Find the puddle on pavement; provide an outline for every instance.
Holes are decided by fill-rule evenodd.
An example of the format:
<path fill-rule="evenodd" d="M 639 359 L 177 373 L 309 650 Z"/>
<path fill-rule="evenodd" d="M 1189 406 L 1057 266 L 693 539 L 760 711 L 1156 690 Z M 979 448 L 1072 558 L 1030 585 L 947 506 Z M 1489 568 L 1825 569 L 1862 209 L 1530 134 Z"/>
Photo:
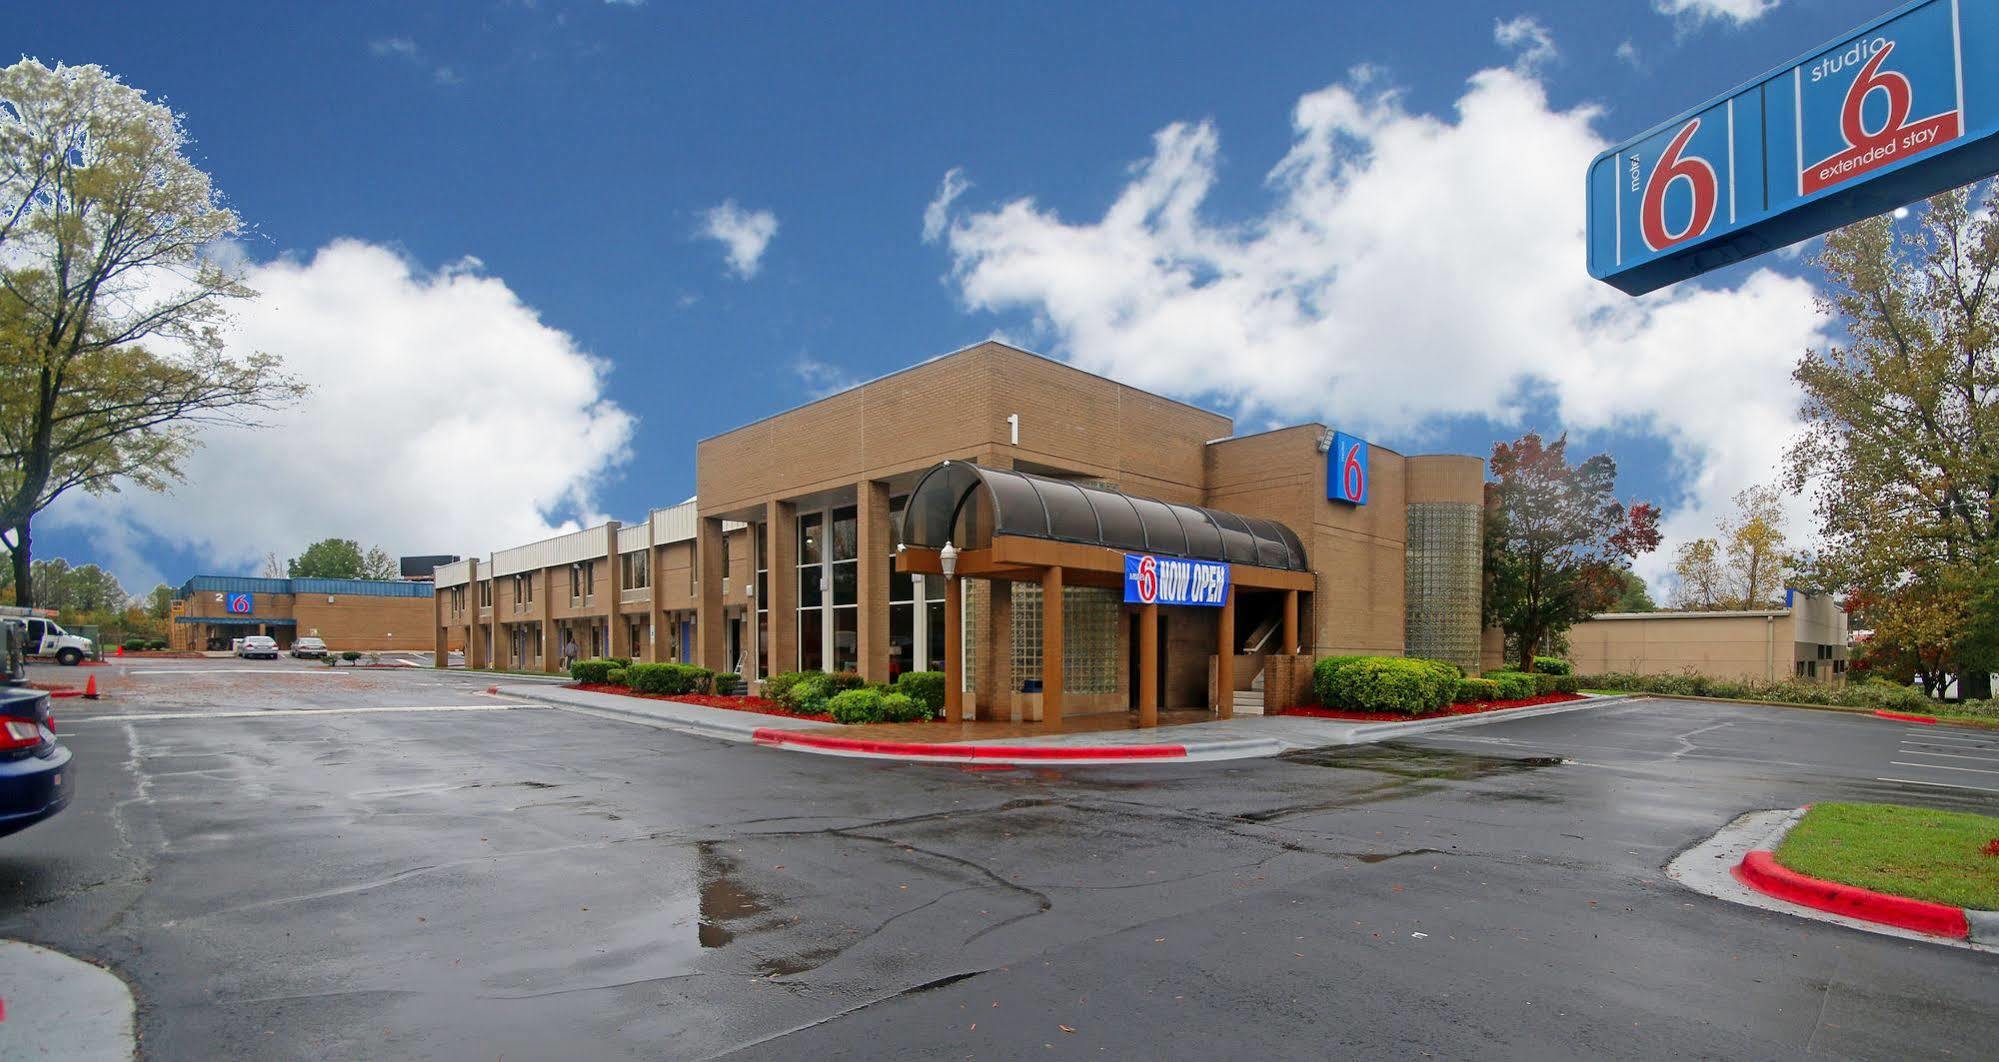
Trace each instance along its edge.
<path fill-rule="evenodd" d="M 1560 757 L 1501 757 L 1388 743 L 1357 748 L 1344 747 L 1300 750 L 1280 754 L 1277 759 L 1301 765 L 1376 772 L 1414 780 L 1470 780 L 1542 769 L 1563 764 Z"/>
<path fill-rule="evenodd" d="M 719 948 L 730 944 L 744 927 L 733 925 L 770 909 L 764 897 L 735 880 L 738 861 L 721 853 L 713 843 L 703 843 L 698 846 L 699 899 L 700 914 L 697 933 L 702 948 Z"/>

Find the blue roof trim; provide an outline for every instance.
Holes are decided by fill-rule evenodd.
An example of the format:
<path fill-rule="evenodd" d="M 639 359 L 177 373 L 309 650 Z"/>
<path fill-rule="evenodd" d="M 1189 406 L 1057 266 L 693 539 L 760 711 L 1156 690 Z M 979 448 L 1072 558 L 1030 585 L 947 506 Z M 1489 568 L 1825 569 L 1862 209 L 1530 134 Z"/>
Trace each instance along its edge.
<path fill-rule="evenodd" d="M 229 576 L 197 575 L 184 582 L 177 596 L 183 599 L 194 593 L 204 592 L 280 594 L 321 594 L 429 599 L 435 596 L 434 584 L 419 582 L 308 578 L 289 579 Z"/>
<path fill-rule="evenodd" d="M 290 618 L 222 616 L 218 617 L 195 617 L 184 616 L 174 618 L 177 624 L 204 624 L 212 626 L 256 626 L 260 625 L 279 626 L 296 626 L 297 620 Z"/>

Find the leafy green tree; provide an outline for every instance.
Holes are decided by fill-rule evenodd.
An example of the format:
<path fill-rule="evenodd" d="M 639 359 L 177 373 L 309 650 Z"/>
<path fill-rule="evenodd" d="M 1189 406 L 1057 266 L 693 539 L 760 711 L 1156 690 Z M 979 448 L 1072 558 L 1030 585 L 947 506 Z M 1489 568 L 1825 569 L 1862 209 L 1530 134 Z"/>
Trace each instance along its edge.
<path fill-rule="evenodd" d="M 1713 538 L 1697 538 L 1679 544 L 1674 553 L 1674 571 L 1677 579 L 1672 598 L 1675 609 L 1689 611 L 1711 611 L 1724 608 L 1724 568 L 1719 558 L 1720 547 Z"/>
<path fill-rule="evenodd" d="M 1617 601 L 1612 607 L 1612 611 L 1624 613 L 1657 611 L 1657 604 L 1651 596 L 1646 582 L 1634 572 L 1627 569 L 1619 573 L 1622 588 Z"/>
<path fill-rule="evenodd" d="M 1734 496 L 1735 512 L 1721 521 L 1720 531 L 1725 550 L 1725 567 L 1730 593 L 1729 608 L 1760 609 L 1774 606 L 1782 594 L 1788 565 L 1785 549 L 1787 542 L 1780 496 L 1775 486 L 1764 485 L 1745 489 Z"/>
<path fill-rule="evenodd" d="M 357 541 L 351 539 L 327 538 L 310 544 L 298 557 L 287 562 L 286 575 L 295 578 L 325 578 L 356 579 L 364 577 L 365 565 L 364 555 Z"/>
<path fill-rule="evenodd" d="M 146 595 L 144 608 L 148 615 L 163 622 L 170 617 L 175 591 L 167 584 L 158 584 Z"/>
<path fill-rule="evenodd" d="M 1611 606 L 1622 596 L 1629 559 L 1658 547 L 1657 508 L 1638 502 L 1627 508 L 1614 497 L 1616 462 L 1600 453 L 1572 467 L 1566 460 L 1566 435 L 1548 444 L 1532 432 L 1511 443 L 1496 443 L 1489 468 L 1494 481 L 1488 483 L 1484 549 L 1486 584 L 1484 607 L 1486 623 L 1502 628 L 1524 671 L 1533 671 L 1533 656 L 1558 642 L 1571 625 Z"/>
<path fill-rule="evenodd" d="M 227 354 L 224 349 L 225 304 L 254 294 L 216 262 L 209 249 L 242 227 L 186 153 L 187 138 L 177 115 L 95 66 L 48 66 L 25 59 L 0 71 L 0 539 L 12 556 L 15 594 L 20 604 L 38 604 L 32 565 L 32 521 L 66 491 L 107 492 L 129 483 L 157 491 L 174 482 L 202 424 L 246 424 L 255 412 L 291 402 L 304 392 L 268 353 Z"/>
<path fill-rule="evenodd" d="M 1907 223 L 1882 216 L 1832 232 L 1814 261 L 1826 274 L 1820 307 L 1844 322 L 1847 342 L 1805 354 L 1792 374 L 1805 394 L 1802 410 L 1807 430 L 1789 455 L 1788 479 L 1791 489 L 1812 489 L 1823 546 L 1810 577 L 1888 606 L 1893 595 L 1915 587 L 1927 598 L 1972 587 L 1999 563 L 1999 221 L 1991 182 L 1977 192 L 1963 188 L 1934 197 Z M 1999 637 L 1999 613 L 1966 610 L 1960 642 Z M 1965 696 L 1990 696 L 1989 677 L 1976 670 L 1960 678 Z M 1934 614 L 1913 601 L 1906 614 Z"/>

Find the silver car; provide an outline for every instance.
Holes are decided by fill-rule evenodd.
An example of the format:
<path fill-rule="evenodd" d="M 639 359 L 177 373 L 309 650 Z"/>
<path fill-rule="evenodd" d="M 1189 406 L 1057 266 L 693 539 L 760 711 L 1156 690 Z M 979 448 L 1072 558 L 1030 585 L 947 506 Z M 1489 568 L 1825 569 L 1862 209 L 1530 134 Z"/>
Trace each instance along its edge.
<path fill-rule="evenodd" d="M 290 655 L 295 658 L 316 658 L 323 659 L 328 656 L 328 650 L 323 640 L 317 637 L 301 637 L 296 639 L 290 651 Z"/>
<path fill-rule="evenodd" d="M 236 648 L 236 656 L 246 659 L 256 658 L 279 659 L 280 653 L 277 644 L 273 638 L 266 636 L 249 636 L 241 639 Z"/>

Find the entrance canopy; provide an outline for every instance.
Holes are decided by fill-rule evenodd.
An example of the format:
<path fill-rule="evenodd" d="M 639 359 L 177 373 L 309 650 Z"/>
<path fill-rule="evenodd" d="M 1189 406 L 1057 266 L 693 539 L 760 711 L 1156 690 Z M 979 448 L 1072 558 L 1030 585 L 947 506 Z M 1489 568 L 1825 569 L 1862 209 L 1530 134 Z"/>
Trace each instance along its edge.
<path fill-rule="evenodd" d="M 989 550 L 995 537 L 1017 537 L 1229 563 L 1301 573 L 1308 571 L 1304 548 L 1291 529 L 1270 520 L 1201 507 L 1129 495 L 1119 491 L 961 461 L 945 461 L 926 472 L 910 494 L 903 518 L 902 545 L 935 551 L 949 542 L 961 550 Z"/>

